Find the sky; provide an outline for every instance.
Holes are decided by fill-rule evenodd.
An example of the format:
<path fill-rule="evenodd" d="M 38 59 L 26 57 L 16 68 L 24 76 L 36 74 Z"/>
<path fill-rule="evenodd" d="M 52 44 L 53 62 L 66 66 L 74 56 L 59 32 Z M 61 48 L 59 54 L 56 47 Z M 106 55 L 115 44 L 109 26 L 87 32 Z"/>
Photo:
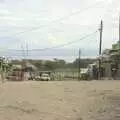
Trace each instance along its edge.
<path fill-rule="evenodd" d="M 99 30 L 100 20 L 103 19 L 103 36 L 102 49 L 111 48 L 112 44 L 118 41 L 118 26 L 120 7 L 120 0 L 43 0 L 0 0 L 0 39 L 1 43 L 0 45 L 1 51 L 1 55 L 9 56 L 13 55 L 13 57 L 18 56 L 18 51 L 10 51 L 11 49 L 17 50 L 21 50 L 22 48 L 26 48 L 26 43 L 29 45 L 28 49 L 39 49 L 50 48 L 59 45 L 68 43 L 72 41 L 78 40 L 85 36 Z M 65 58 L 68 53 L 68 57 L 72 59 L 71 56 L 77 56 L 79 47 L 81 50 L 81 55 L 84 57 L 91 57 L 96 56 L 98 52 L 99 38 L 99 31 L 91 36 L 83 40 L 78 41 L 73 44 L 64 46 L 58 49 L 47 50 L 46 52 L 40 51 L 35 52 L 35 51 L 29 53 L 29 56 L 34 56 L 34 58 L 39 56 L 43 57 L 44 56 L 58 57 L 57 56 Z M 66 51 L 66 55 L 64 55 L 64 51 Z M 56 51 L 56 55 L 54 54 Z M 75 51 L 73 52 L 70 51 Z"/>

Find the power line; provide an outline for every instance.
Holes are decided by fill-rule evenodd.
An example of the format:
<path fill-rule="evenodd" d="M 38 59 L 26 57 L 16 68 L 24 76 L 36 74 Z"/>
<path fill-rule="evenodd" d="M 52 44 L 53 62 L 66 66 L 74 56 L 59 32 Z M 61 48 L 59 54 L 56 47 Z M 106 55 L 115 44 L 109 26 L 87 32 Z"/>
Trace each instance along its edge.
<path fill-rule="evenodd" d="M 69 15 L 63 17 L 55 20 L 50 23 L 49 25 L 50 25 L 57 22 L 67 19 L 72 16 L 79 14 L 81 14 L 87 10 L 100 3 L 98 2 L 89 6 L 83 10 L 81 12 L 81 10 L 74 13 L 72 13 Z M 26 33 L 27 32 L 36 30 L 41 28 L 48 27 L 48 25 L 42 25 L 40 26 L 28 29 L 24 31 L 22 31 L 18 33 L 8 36 L 0 37 L 1 38 L 7 37 L 11 37 L 15 36 Z"/>
<path fill-rule="evenodd" d="M 79 12 L 79 14 L 89 9 L 89 8 L 93 8 L 91 7 L 99 3 L 98 1 L 97 3 L 93 4 L 86 8 L 82 11 L 78 11 L 74 13 L 69 14 L 71 15 L 65 16 L 54 21 L 53 21 L 49 24 L 50 26 L 52 22 L 53 23 L 55 23 L 55 22 L 63 20 L 69 18 L 70 16 L 77 15 Z M 16 36 L 20 34 L 22 34 L 26 32 L 32 31 L 37 29 L 47 27 L 49 25 L 41 25 L 42 26 L 32 28 L 21 32 L 19 33 L 14 34 L 10 36 L 8 36 L 0 37 L 1 38 L 12 37 L 13 39 L 15 35 Z M 108 11 L 109 6 L 107 9 Z M 104 14 L 104 16 L 105 16 L 105 15 Z"/>
<path fill-rule="evenodd" d="M 76 15 L 79 13 L 79 14 L 89 9 L 89 8 L 93 8 L 91 7 L 95 5 L 99 3 L 98 2 L 96 3 L 91 5 L 82 11 L 78 11 L 74 13 L 69 14 L 71 15 L 65 16 L 54 21 L 52 21 L 49 25 L 52 24 L 51 23 L 55 23 L 55 22 L 63 20 L 71 16 Z M 41 25 L 42 26 L 32 28 L 25 31 L 23 31 L 19 33 L 17 33 L 12 36 L 3 36 L 6 37 L 13 37 L 26 32 L 29 31 L 27 32 L 31 31 L 41 28 L 47 27 L 48 25 Z M 108 6 L 108 8 L 109 8 L 109 7 Z M 2 36 L 2 38 L 3 38 L 3 37 Z"/>
<path fill-rule="evenodd" d="M 92 7 L 96 5 L 101 3 L 97 2 L 87 7 L 83 10 L 80 10 L 74 13 L 70 13 L 70 15 L 65 16 L 61 18 L 55 20 L 49 23 L 49 25 L 50 25 L 57 22 L 67 19 L 72 16 L 79 14 L 81 14 L 87 10 L 91 8 L 94 8 Z M 12 35 L 13 36 L 15 36 L 26 33 L 27 32 L 36 30 L 42 28 L 48 27 L 48 25 L 42 25 L 40 26 L 31 28 L 26 30 Z M 110 8 L 108 7 L 106 11 Z M 116 0 L 116 1 L 117 1 L 118 0 Z M 112 1 L 112 3 L 113 3 L 113 2 Z M 105 17 L 105 14 L 104 15 Z M 8 37 L 9 37 L 9 36 L 8 35 Z"/>
<path fill-rule="evenodd" d="M 47 48 L 39 49 L 33 49 L 27 51 L 43 51 L 53 49 L 62 47 L 73 44 L 76 42 L 82 41 L 83 40 L 89 37 L 98 32 L 99 31 L 95 31 L 95 32 L 89 34 L 81 38 L 82 39 L 72 41 L 65 44 L 62 44 L 55 46 Z M 17 51 L 19 50 L 14 50 L 14 49 L 11 51 Z M 9 50 L 10 50 L 10 49 L 9 48 Z"/>
<path fill-rule="evenodd" d="M 49 48 L 37 49 L 32 49 L 34 50 L 41 51 L 45 51 L 46 50 L 58 48 L 62 47 L 73 44 L 76 42 L 78 42 L 87 38 L 91 36 L 96 33 L 98 32 L 96 31 L 83 37 L 81 39 L 72 41 L 65 44 L 63 44 Z"/>

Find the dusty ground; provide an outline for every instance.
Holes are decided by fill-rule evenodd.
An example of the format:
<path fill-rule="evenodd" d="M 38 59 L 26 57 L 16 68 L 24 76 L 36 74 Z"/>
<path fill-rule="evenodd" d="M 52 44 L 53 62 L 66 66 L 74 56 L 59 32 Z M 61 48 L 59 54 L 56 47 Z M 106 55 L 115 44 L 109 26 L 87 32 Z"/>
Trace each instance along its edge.
<path fill-rule="evenodd" d="M 37 81 L 39 82 L 7 82 L 1 85 L 0 86 L 0 120 L 120 120 L 120 81 L 102 81 L 76 82 L 65 81 L 60 82 L 56 81 L 57 82 L 41 82 Z"/>

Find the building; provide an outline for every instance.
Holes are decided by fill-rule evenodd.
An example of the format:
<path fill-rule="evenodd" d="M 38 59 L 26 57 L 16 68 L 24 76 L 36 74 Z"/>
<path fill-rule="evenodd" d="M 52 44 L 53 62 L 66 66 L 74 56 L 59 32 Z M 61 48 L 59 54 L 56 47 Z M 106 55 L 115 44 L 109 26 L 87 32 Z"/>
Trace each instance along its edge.
<path fill-rule="evenodd" d="M 105 70 L 105 76 L 103 76 L 109 79 L 110 79 L 114 76 L 116 77 L 116 79 L 120 79 L 120 43 L 119 42 L 115 44 L 113 44 L 111 49 L 105 49 L 101 55 L 102 56 L 100 56 L 97 58 L 101 60 L 101 64 L 104 66 Z M 113 76 L 113 72 L 114 74 Z"/>

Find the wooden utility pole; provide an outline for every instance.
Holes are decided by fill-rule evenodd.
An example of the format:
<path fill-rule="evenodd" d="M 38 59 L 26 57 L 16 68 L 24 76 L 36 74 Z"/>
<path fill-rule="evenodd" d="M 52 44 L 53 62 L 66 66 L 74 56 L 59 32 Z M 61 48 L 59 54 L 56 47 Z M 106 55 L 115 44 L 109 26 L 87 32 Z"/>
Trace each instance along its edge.
<path fill-rule="evenodd" d="M 24 59 L 25 61 L 25 52 L 24 47 L 25 46 L 21 45 L 22 53 L 22 59 L 21 63 L 22 61 L 21 65 L 22 69 L 21 67 L 21 79 L 23 82 L 24 78 L 24 76 L 23 78 L 24 74 L 23 70 L 25 66 Z"/>
<path fill-rule="evenodd" d="M 81 50 L 79 48 L 79 54 L 78 67 L 78 80 L 80 80 L 80 60 Z"/>
<path fill-rule="evenodd" d="M 119 58 L 118 67 L 119 72 L 120 70 L 120 12 L 119 14 L 119 42 L 118 40 L 119 48 L 119 52 L 118 50 L 119 54 Z"/>
<path fill-rule="evenodd" d="M 28 42 L 26 40 L 26 54 L 28 60 Z"/>
<path fill-rule="evenodd" d="M 119 44 L 120 42 L 120 12 L 119 14 Z"/>
<path fill-rule="evenodd" d="M 3 71 L 3 58 L 2 57 L 0 58 L 1 64 L 0 68 L 1 66 L 1 74 L 2 84 L 4 82 Z"/>
<path fill-rule="evenodd" d="M 101 79 L 101 62 L 100 58 L 102 46 L 102 38 L 103 26 L 103 21 L 101 20 L 100 28 L 99 29 L 100 33 L 100 37 L 99 48 L 99 68 L 98 75 L 98 79 Z"/>

